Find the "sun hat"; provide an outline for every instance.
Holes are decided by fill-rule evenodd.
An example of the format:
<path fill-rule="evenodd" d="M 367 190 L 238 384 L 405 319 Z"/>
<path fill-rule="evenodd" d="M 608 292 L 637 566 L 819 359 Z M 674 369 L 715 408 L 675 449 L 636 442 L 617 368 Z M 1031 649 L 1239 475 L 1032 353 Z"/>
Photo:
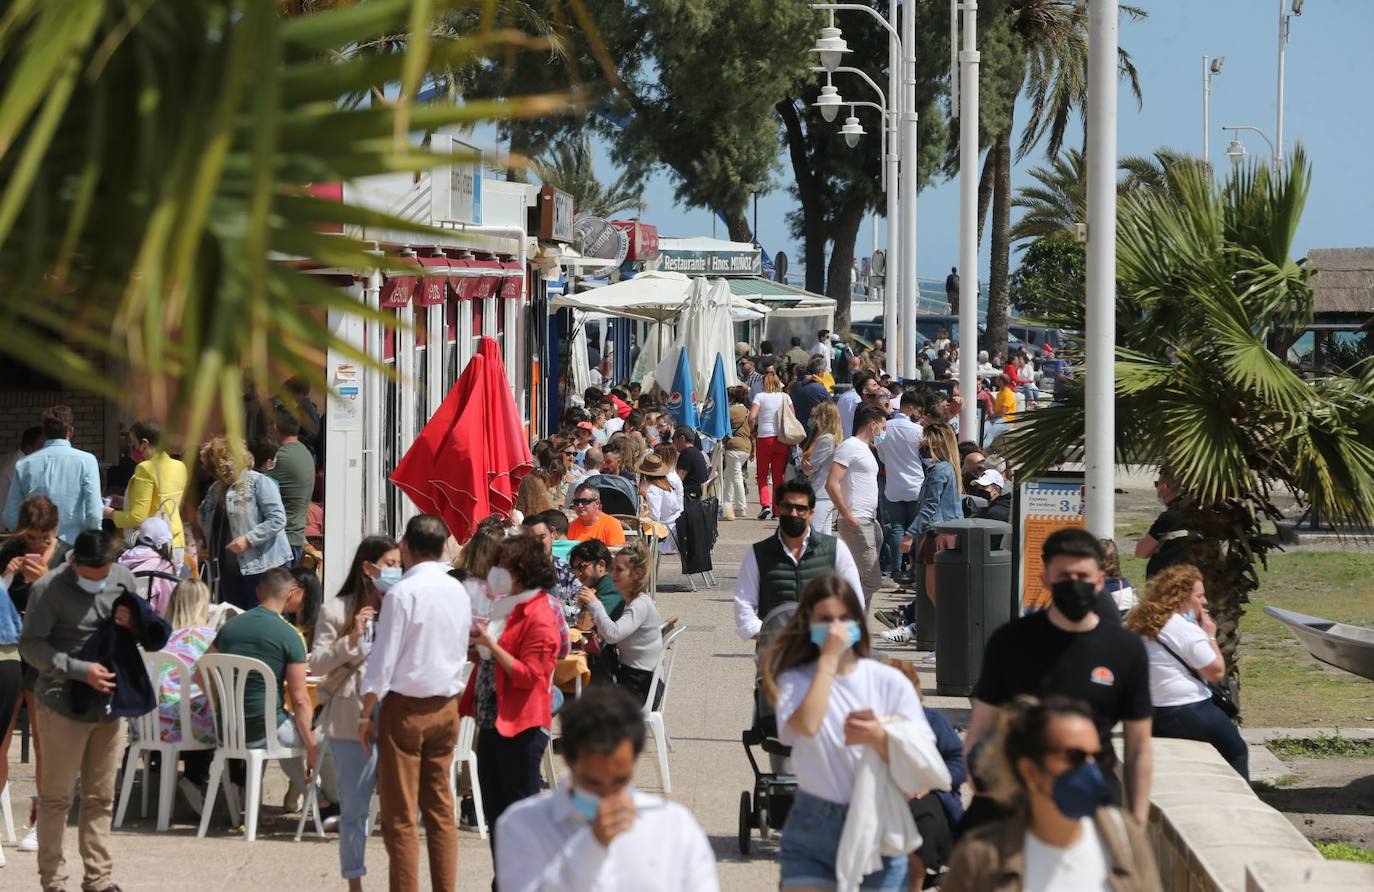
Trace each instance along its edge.
<path fill-rule="evenodd" d="M 668 469 L 664 460 L 657 455 L 651 453 L 641 462 L 638 469 L 641 474 L 652 477 L 662 477 L 666 478 L 668 474 Z"/>

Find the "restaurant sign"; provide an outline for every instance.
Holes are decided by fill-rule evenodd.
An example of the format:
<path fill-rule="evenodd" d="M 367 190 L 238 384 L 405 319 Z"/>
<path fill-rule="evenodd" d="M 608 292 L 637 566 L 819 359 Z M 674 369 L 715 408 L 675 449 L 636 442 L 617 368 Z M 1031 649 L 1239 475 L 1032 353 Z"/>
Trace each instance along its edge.
<path fill-rule="evenodd" d="M 665 248 L 659 243 L 660 269 L 689 275 L 704 276 L 760 276 L 763 271 L 761 255 L 757 250 L 751 252 L 678 250 Z"/>

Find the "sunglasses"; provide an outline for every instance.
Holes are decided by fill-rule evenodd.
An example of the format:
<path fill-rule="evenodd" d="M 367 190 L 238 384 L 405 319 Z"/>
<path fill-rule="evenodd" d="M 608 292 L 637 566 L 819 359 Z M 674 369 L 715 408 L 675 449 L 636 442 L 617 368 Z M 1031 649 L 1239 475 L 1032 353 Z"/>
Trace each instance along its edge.
<path fill-rule="evenodd" d="M 593 504 L 599 501 L 599 499 L 593 498 L 581 498 L 579 499 L 574 499 L 572 503 L 576 506 L 585 506 Z"/>
<path fill-rule="evenodd" d="M 1057 753 L 1062 754 L 1069 764 L 1071 768 L 1076 768 L 1089 761 L 1095 762 L 1100 753 L 1096 751 L 1089 751 L 1078 748 L 1066 748 L 1057 750 L 1049 750 L 1046 755 Z"/>
<path fill-rule="evenodd" d="M 577 452 L 573 451 L 566 451 L 561 454 L 565 457 L 575 458 Z"/>
<path fill-rule="evenodd" d="M 794 515 L 805 514 L 811 511 L 811 507 L 804 503 L 783 503 L 778 506 L 778 514 L 790 514 Z"/>

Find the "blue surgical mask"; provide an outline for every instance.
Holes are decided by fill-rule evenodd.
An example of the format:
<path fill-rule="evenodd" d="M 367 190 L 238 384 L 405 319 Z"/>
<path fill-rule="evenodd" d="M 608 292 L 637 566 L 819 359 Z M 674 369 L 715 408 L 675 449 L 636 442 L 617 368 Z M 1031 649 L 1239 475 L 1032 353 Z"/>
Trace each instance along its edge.
<path fill-rule="evenodd" d="M 598 813 L 601 797 L 584 791 L 574 785 L 570 791 L 570 799 L 573 808 L 589 822 L 594 821 Z"/>
<path fill-rule="evenodd" d="M 1055 779 L 1052 790 L 1052 798 L 1057 808 L 1067 817 L 1075 820 L 1090 816 L 1107 800 L 1107 787 L 1101 771 L 1095 762 L 1085 762 L 1080 765 L 1063 773 Z"/>
<path fill-rule="evenodd" d="M 100 594 L 104 589 L 108 578 L 94 579 L 89 579 L 78 575 L 76 580 L 79 588 L 88 593 L 93 594 Z"/>
<path fill-rule="evenodd" d="M 933 457 L 923 456 L 921 460 L 923 467 L 927 469 L 931 468 L 936 462 L 936 461 Z"/>
<path fill-rule="evenodd" d="M 400 567 L 380 567 L 379 574 L 373 582 L 378 591 L 384 594 L 403 578 L 404 570 Z"/>
<path fill-rule="evenodd" d="M 828 635 L 830 623 L 810 623 L 810 639 L 818 647 L 822 647 Z M 844 620 L 844 624 L 849 634 L 849 647 L 852 647 L 860 641 L 860 632 L 858 622 L 851 620 Z"/>
<path fill-rule="evenodd" d="M 886 429 L 884 429 L 875 436 L 872 442 L 874 446 L 880 445 L 885 440 L 887 433 Z"/>
<path fill-rule="evenodd" d="M 1190 623 L 1196 624 L 1197 620 L 1196 612 L 1191 609 L 1181 615 L 1185 620 Z"/>

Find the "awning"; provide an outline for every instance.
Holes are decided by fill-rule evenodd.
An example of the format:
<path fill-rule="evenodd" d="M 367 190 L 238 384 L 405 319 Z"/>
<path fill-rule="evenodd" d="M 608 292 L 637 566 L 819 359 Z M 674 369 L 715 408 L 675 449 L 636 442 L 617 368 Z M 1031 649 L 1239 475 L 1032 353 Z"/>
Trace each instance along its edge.
<path fill-rule="evenodd" d="M 647 271 L 627 280 L 573 295 L 560 296 L 550 302 L 551 310 L 569 308 L 653 322 L 663 322 L 674 319 L 679 315 L 688 298 L 694 277 L 668 271 Z M 760 318 L 771 312 L 771 308 L 765 304 L 734 296 L 732 292 L 731 307 L 732 318 L 738 321 Z"/>
<path fill-rule="evenodd" d="M 803 289 L 757 277 L 727 278 L 732 295 L 768 307 L 774 317 L 808 317 L 833 314 L 836 304 L 834 299 L 807 291 Z"/>

